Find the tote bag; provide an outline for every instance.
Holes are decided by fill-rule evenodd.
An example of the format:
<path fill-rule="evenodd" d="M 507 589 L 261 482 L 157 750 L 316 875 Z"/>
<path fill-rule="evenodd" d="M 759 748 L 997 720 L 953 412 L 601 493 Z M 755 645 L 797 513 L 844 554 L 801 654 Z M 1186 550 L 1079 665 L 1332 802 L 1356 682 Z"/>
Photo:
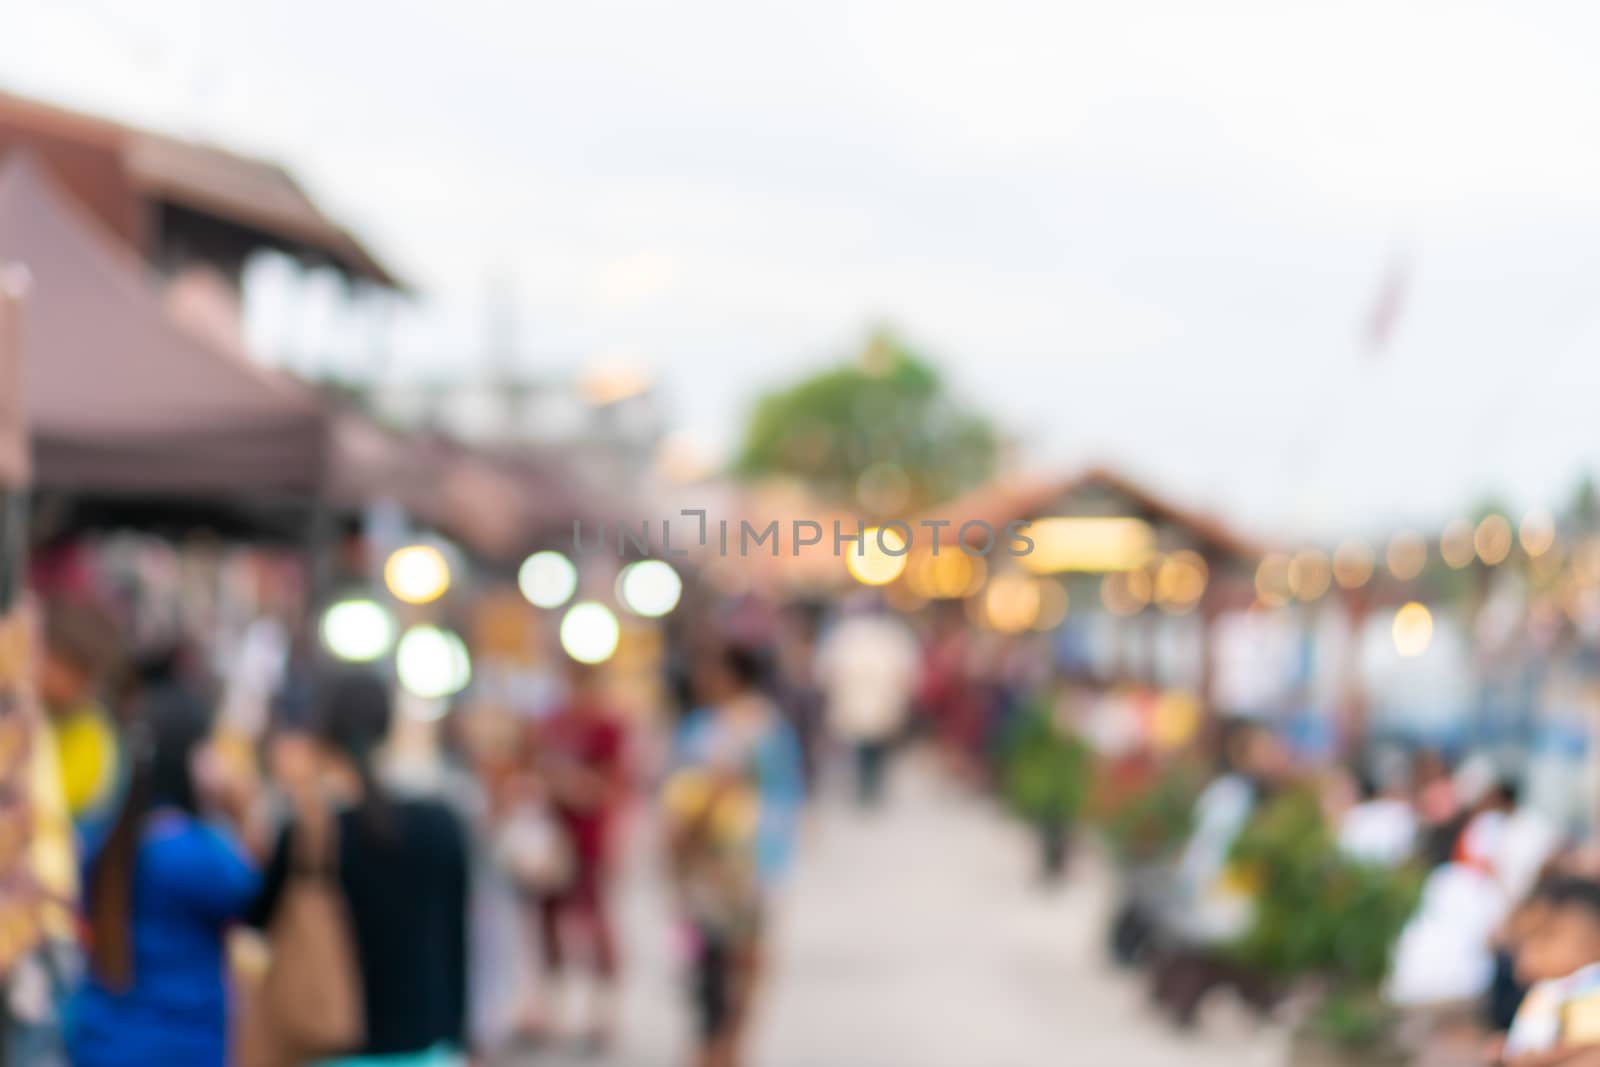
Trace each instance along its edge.
<path fill-rule="evenodd" d="M 330 812 L 298 820 L 288 876 L 267 933 L 270 960 L 247 1017 L 246 1039 L 241 1044 L 241 1067 L 294 1067 L 359 1048 L 365 1037 L 363 990 L 345 898 L 337 874 L 337 820 Z"/>

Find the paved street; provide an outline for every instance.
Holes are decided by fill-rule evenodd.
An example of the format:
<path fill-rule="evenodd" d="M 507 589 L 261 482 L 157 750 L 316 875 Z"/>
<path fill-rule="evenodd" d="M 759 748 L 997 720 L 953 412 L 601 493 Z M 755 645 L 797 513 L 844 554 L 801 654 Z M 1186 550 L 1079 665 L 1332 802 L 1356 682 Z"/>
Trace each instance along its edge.
<path fill-rule="evenodd" d="M 801 868 L 783 904 L 772 982 L 761 1012 L 755 1067 L 1034 1067 L 1083 1064 L 1098 1067 L 1277 1067 L 1280 1050 L 1276 1034 L 1262 1033 L 1223 1004 L 1200 1035 L 1179 1038 L 1148 1018 L 1137 983 L 1106 969 L 1098 944 L 1109 891 L 1103 872 L 1086 863 L 1068 889 L 1048 894 L 1031 882 L 1027 841 L 1009 822 L 914 768 L 905 768 L 887 810 L 865 819 L 836 802 L 823 803 L 809 829 Z M 662 902 L 644 877 L 635 877 L 624 904 L 633 967 L 616 1067 L 674 1067 L 683 1062 L 682 1006 Z M 566 1066 L 582 1062 L 545 1054 L 526 1063 Z"/>

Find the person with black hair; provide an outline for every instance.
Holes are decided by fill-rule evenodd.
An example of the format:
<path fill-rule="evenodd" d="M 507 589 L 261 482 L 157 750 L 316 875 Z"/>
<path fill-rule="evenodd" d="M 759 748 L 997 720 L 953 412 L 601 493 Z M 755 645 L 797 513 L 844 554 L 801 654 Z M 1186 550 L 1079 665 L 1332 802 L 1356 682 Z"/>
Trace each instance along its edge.
<path fill-rule="evenodd" d="M 212 712 L 186 689 L 170 684 L 144 693 L 135 706 L 129 741 L 132 768 L 125 797 L 107 835 L 87 863 L 85 903 L 90 930 L 90 970 L 67 1011 L 67 1039 L 72 1063 L 81 1067 L 144 1063 L 191 1067 L 219 1067 L 228 1062 L 228 1015 L 224 939 L 226 927 L 244 914 L 259 890 L 259 873 L 234 832 L 205 817 L 216 812 L 242 820 L 250 799 L 232 786 L 205 746 L 211 728 Z"/>
<path fill-rule="evenodd" d="M 703 705 L 684 720 L 676 738 L 674 771 L 666 786 L 665 801 L 673 879 L 686 924 L 694 942 L 694 993 L 700 1041 L 698 1063 L 705 1067 L 737 1067 L 763 965 L 767 906 L 790 866 L 805 789 L 803 759 L 795 732 L 763 691 L 767 668 L 757 649 L 730 643 L 707 655 L 698 666 L 697 685 Z"/>
<path fill-rule="evenodd" d="M 1530 986 L 1513 1021 L 1502 1052 L 1503 1061 L 1515 1067 L 1550 1067 L 1600 1062 L 1600 883 L 1584 878 L 1563 878 L 1540 887 L 1538 896 L 1544 906 L 1538 924 L 1525 936 L 1516 956 L 1517 978 Z"/>
<path fill-rule="evenodd" d="M 299 869 L 292 860 L 297 826 L 292 822 L 280 835 L 250 920 L 263 928 L 270 925 L 290 877 L 336 877 L 347 906 L 365 1010 L 364 1044 L 346 1051 L 360 1063 L 442 1067 L 463 1062 L 467 1040 L 468 844 L 465 830 L 455 813 L 438 799 L 396 796 L 381 780 L 378 757 L 391 728 L 392 708 L 388 686 L 371 671 L 350 670 L 325 677 L 319 685 L 314 724 L 318 763 L 314 796 L 300 798 L 300 820 L 332 808 L 337 845 L 333 871 Z"/>
<path fill-rule="evenodd" d="M 1410 783 L 1390 768 L 1387 779 L 1380 779 L 1378 773 L 1362 769 L 1355 772 L 1359 801 L 1341 816 L 1338 825 L 1338 843 L 1341 852 L 1351 859 L 1381 867 L 1398 867 L 1409 861 L 1415 854 L 1419 829 L 1416 812 L 1410 801 Z"/>
<path fill-rule="evenodd" d="M 609 1046 L 620 965 L 610 906 L 615 829 L 627 791 L 627 728 L 620 712 L 613 707 L 595 667 L 574 661 L 568 664 L 569 687 L 566 700 L 552 715 L 535 725 L 530 734 L 530 769 L 552 807 L 555 820 L 569 848 L 573 868 L 562 886 L 528 887 L 528 901 L 539 935 L 537 944 L 548 988 L 544 999 L 553 1000 L 576 957 L 587 961 L 595 983 L 589 1001 L 591 1020 L 580 1036 L 582 1046 L 598 1052 Z M 537 1007 L 529 1017 L 530 1037 L 539 1038 L 552 1024 Z"/>

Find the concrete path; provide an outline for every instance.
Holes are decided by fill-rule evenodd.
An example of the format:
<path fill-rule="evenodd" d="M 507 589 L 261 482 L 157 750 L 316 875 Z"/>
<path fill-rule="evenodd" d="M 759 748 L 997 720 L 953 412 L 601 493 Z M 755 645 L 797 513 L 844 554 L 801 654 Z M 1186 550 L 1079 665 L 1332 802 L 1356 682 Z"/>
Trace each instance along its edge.
<path fill-rule="evenodd" d="M 885 810 L 864 817 L 839 802 L 823 800 L 808 828 L 800 867 L 781 904 L 770 982 L 760 1013 L 752 1067 L 1277 1067 L 1282 1057 L 1281 1035 L 1255 1027 L 1225 1003 L 1216 1005 L 1198 1035 L 1175 1035 L 1147 1012 L 1138 982 L 1107 967 L 1100 944 L 1112 892 L 1105 870 L 1091 860 L 1081 863 L 1068 887 L 1046 892 L 1033 881 L 1029 843 L 1013 822 L 912 764 L 901 769 Z M 622 906 L 632 968 L 615 1067 L 679 1067 L 685 1060 L 685 1012 L 668 919 L 646 848 L 639 847 Z M 596 1062 L 547 1053 L 516 1062 L 557 1067 Z"/>

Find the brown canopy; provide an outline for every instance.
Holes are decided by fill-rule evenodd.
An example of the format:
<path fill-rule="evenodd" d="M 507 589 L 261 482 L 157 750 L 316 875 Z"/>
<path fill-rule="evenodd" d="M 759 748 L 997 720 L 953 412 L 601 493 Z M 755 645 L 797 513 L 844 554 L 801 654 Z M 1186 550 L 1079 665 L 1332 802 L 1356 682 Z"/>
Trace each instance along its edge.
<path fill-rule="evenodd" d="M 0 264 L 0 489 L 22 487 L 28 481 L 28 452 L 21 394 L 21 316 L 27 276 L 20 267 Z"/>
<path fill-rule="evenodd" d="M 522 478 L 492 460 L 448 439 L 401 434 L 388 430 L 358 411 L 339 411 L 333 422 L 332 466 L 328 489 L 336 507 L 355 508 L 376 499 L 390 499 L 418 521 L 457 540 L 474 553 L 487 558 L 509 560 L 525 550 L 533 516 L 533 494 Z"/>
<path fill-rule="evenodd" d="M 23 410 L 32 442 L 36 486 L 99 497 L 232 500 L 305 506 L 317 497 L 344 511 L 381 497 L 393 499 L 419 520 L 459 540 L 477 554 L 507 559 L 521 550 L 536 513 L 534 489 L 516 472 L 450 441 L 393 434 L 359 413 L 330 402 L 304 383 L 249 362 L 248 355 L 179 322 L 147 280 L 139 260 L 81 211 L 27 155 L 14 153 L 0 164 L 0 260 L 23 263 L 33 278 L 23 329 Z"/>
<path fill-rule="evenodd" d="M 23 329 L 25 414 L 33 443 L 35 483 L 42 488 L 109 494 L 308 494 L 321 490 L 328 436 L 326 415 L 313 393 L 231 355 L 217 351 L 175 326 L 134 255 L 97 227 L 26 155 L 13 153 L 0 168 L 0 260 L 24 263 L 33 278 Z"/>

